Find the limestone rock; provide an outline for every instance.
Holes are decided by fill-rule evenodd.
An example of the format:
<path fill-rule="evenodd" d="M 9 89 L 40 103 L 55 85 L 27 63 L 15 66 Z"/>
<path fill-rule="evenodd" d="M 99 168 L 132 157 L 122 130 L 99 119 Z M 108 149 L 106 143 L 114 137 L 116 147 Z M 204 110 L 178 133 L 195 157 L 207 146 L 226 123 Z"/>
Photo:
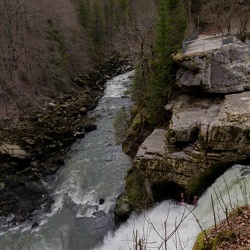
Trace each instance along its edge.
<path fill-rule="evenodd" d="M 192 54 L 174 58 L 181 67 L 177 74 L 177 84 L 184 92 L 193 92 L 202 91 L 210 93 L 221 93 L 225 94 L 229 93 L 240 92 L 250 89 L 250 64 L 249 60 L 250 56 L 250 46 L 235 39 L 233 43 L 225 45 L 221 48 L 206 52 Z"/>
<path fill-rule="evenodd" d="M 183 189 L 186 194 L 195 195 L 200 195 L 211 183 L 214 172 L 221 173 L 234 164 L 249 160 L 250 150 L 250 92 L 242 92 L 244 93 L 231 94 L 221 97 L 214 97 L 206 98 L 191 96 L 184 94 L 165 107 L 172 112 L 172 117 L 167 130 L 155 129 L 151 135 L 147 137 L 140 147 L 134 161 L 134 167 L 139 174 L 144 176 L 144 181 L 148 180 L 152 188 L 149 195 L 147 191 L 147 199 L 154 199 L 157 195 L 155 187 L 163 184 L 170 183 L 174 184 L 179 190 Z M 169 198 L 168 194 L 172 191 L 165 189 L 165 198 Z M 129 188 L 128 184 L 125 191 L 129 193 Z"/>
<path fill-rule="evenodd" d="M 18 145 L 13 145 L 5 143 L 2 143 L 0 146 L 0 154 L 4 155 L 8 155 L 9 156 L 12 158 L 22 159 L 26 159 L 30 157 L 29 156 L 27 152 L 19 147 Z"/>
<path fill-rule="evenodd" d="M 160 155 L 164 153 L 165 151 L 165 143 L 166 137 L 165 139 L 166 134 L 166 131 L 162 129 L 155 129 L 151 135 L 147 137 L 145 141 L 143 142 L 138 151 L 136 157 L 140 157 L 151 158 L 155 156 L 153 155 Z"/>

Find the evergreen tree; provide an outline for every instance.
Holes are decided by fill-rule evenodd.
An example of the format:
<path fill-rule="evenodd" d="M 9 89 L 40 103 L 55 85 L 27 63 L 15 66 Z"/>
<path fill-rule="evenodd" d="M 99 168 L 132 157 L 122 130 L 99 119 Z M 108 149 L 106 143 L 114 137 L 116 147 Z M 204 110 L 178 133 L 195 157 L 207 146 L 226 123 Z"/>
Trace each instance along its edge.
<path fill-rule="evenodd" d="M 93 39 L 94 47 L 99 50 L 101 48 L 97 48 L 100 46 L 104 46 L 106 41 L 106 23 L 104 11 L 103 6 L 101 2 L 101 0 L 95 0 L 93 4 L 93 11 L 92 20 L 91 25 L 92 23 L 91 32 L 91 38 Z"/>
<path fill-rule="evenodd" d="M 104 7 L 105 9 L 104 8 L 106 23 L 107 37 L 110 39 L 112 39 L 114 35 L 116 22 L 115 4 L 115 0 L 108 0 Z"/>
<path fill-rule="evenodd" d="M 79 19 L 79 20 L 81 24 L 85 29 L 87 31 L 89 29 L 90 21 L 90 5 L 88 0 L 84 0 L 86 1 L 81 1 L 79 5 L 78 15 Z"/>
<path fill-rule="evenodd" d="M 159 19 L 157 27 L 157 34 L 155 50 L 157 55 L 155 60 L 153 60 L 152 65 L 152 73 L 151 78 L 149 82 L 148 87 L 146 98 L 146 105 L 148 113 L 149 113 L 150 123 L 156 124 L 160 124 L 164 122 L 164 106 L 166 105 L 168 96 L 171 91 L 173 85 L 175 81 L 175 69 L 173 60 L 171 55 L 179 49 L 185 33 L 186 27 L 186 15 L 183 8 L 181 0 L 161 0 L 159 4 Z"/>
<path fill-rule="evenodd" d="M 121 14 L 119 18 L 119 25 L 123 25 L 126 29 L 127 28 L 126 26 L 130 24 L 131 15 L 130 8 L 128 1 L 129 0 L 119 0 L 118 5 L 119 3 L 119 13 L 121 13 Z"/>

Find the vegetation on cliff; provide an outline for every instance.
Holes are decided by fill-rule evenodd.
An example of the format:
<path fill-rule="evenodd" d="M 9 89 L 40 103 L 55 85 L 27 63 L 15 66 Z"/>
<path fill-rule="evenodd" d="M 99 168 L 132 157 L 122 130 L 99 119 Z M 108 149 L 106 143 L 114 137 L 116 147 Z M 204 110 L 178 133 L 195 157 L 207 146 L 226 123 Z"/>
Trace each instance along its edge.
<path fill-rule="evenodd" d="M 179 179 L 182 179 L 181 187 L 185 189 L 187 195 L 193 195 L 202 194 L 212 181 L 225 171 L 226 168 L 239 161 L 240 153 L 236 154 L 239 158 L 228 161 L 224 158 L 224 162 L 220 161 L 212 167 L 208 164 L 210 157 L 214 162 L 214 157 L 219 151 L 221 154 L 221 147 L 215 154 L 210 147 L 203 150 L 198 143 L 201 138 L 200 134 L 203 129 L 196 129 L 196 125 L 203 122 L 196 122 L 196 118 L 203 117 L 199 112 L 195 113 L 196 107 L 191 107 L 190 116 L 184 109 L 183 121 L 180 113 L 173 117 L 173 108 L 175 104 L 177 111 L 180 111 L 181 107 L 185 107 L 185 101 L 176 105 L 176 99 L 184 93 L 177 86 L 173 86 L 176 80 L 176 66 L 172 60 L 172 53 L 180 48 L 181 42 L 185 35 L 189 33 L 191 28 L 206 27 L 217 33 L 223 32 L 219 27 L 217 18 L 211 21 L 212 11 L 217 5 L 226 12 L 228 7 L 231 11 L 234 7 L 236 12 L 241 10 L 244 14 L 250 10 L 244 8 L 246 2 L 242 3 L 232 1 L 229 5 L 223 1 L 224 6 L 216 1 L 208 1 L 204 4 L 203 1 L 158 1 L 158 20 L 155 30 L 156 37 L 153 41 L 151 54 L 144 51 L 139 55 L 135 75 L 135 80 L 133 88 L 133 97 L 137 105 L 132 111 L 133 119 L 127 133 L 127 137 L 123 144 L 125 153 L 126 152 L 133 157 L 138 156 L 134 161 L 135 167 L 130 170 L 126 178 L 127 182 L 126 190 L 127 198 L 125 202 L 133 207 L 138 203 L 138 209 L 143 201 L 147 203 L 148 194 L 144 198 L 144 193 L 146 189 L 146 180 L 150 179 L 149 189 L 154 190 L 155 186 L 159 186 L 159 188 L 154 194 L 155 197 L 161 190 L 165 190 L 165 194 L 170 192 L 171 188 L 167 189 L 167 184 L 173 181 L 173 176 L 175 176 L 178 184 Z M 151 144 L 146 146 L 141 144 L 156 127 L 167 128 L 165 133 L 170 132 L 172 127 L 176 127 L 172 136 L 165 138 L 168 142 L 163 155 L 154 151 L 156 139 L 151 141 Z M 204 96 L 200 88 L 196 88 L 198 82 L 194 82 L 194 95 L 190 96 L 190 100 L 198 100 L 197 96 L 203 98 L 201 102 L 204 107 Z M 230 22 L 238 32 L 246 32 L 247 25 L 244 29 L 236 22 Z M 136 175 L 140 176 L 144 175 L 138 186 L 131 181 L 136 180 Z M 200 18 L 203 9 L 210 10 L 211 17 L 204 13 L 202 21 Z M 145 160 L 146 156 L 140 153 L 145 149 L 148 153 L 148 158 Z M 221 72 L 213 71 L 213 77 L 220 75 Z M 194 76 L 198 75 L 197 67 L 194 66 Z M 224 23 L 222 27 L 224 33 L 228 33 Z M 164 107 L 170 99 L 172 101 L 164 111 Z M 186 26 L 185 17 L 189 19 L 188 27 Z M 138 190 L 141 190 L 142 196 L 136 195 Z M 187 160 L 182 167 L 178 168 L 185 159 Z M 223 63 L 216 65 L 217 70 Z M 149 164 L 143 165 L 143 159 Z M 210 99 L 216 102 L 214 96 Z M 218 144 L 221 138 L 214 142 Z M 171 29 L 173 22 L 175 29 Z M 141 146 L 138 154 L 138 145 Z M 203 59 L 202 55 L 197 61 Z M 187 72 L 190 72 L 190 67 L 188 67 Z M 195 11 L 194 5 L 198 7 Z M 247 24 L 248 20 L 243 18 Z M 185 8 L 180 4 L 184 3 Z M 212 106 L 213 102 L 207 106 Z M 172 115 L 172 120 L 168 119 Z M 224 124 L 222 130 L 225 131 Z M 215 111 L 211 112 L 214 116 Z M 197 124 L 193 127 L 192 128 L 192 124 Z M 204 175 L 200 174 L 203 170 Z M 185 131 L 185 125 L 188 129 Z M 187 183 L 190 184 L 187 189 Z M 233 83 L 237 86 L 237 82 Z M 190 159 L 194 159 L 193 163 Z M 195 178 L 198 176 L 203 178 Z M 228 152 L 226 148 L 224 150 Z"/>
<path fill-rule="evenodd" d="M 204 250 L 225 249 L 229 250 L 242 249 L 249 249 L 250 242 L 249 233 L 250 228 L 248 223 L 250 215 L 250 206 L 241 206 L 243 207 L 238 207 L 231 212 L 224 220 L 214 227 L 200 233 L 192 250 Z"/>
<path fill-rule="evenodd" d="M 147 58 L 139 61 L 137 69 L 134 87 L 134 98 L 145 114 L 148 123 L 154 125 L 162 125 L 164 122 L 164 106 L 167 102 L 168 96 L 175 81 L 175 72 L 174 63 L 172 59 L 171 54 L 180 48 L 181 42 L 185 35 L 186 25 L 185 11 L 180 1 L 168 1 L 164 0 L 159 2 L 158 11 L 158 16 L 159 16 L 157 24 L 155 28 L 156 32 L 156 38 L 152 46 L 153 55 Z M 142 90 L 139 95 L 137 97 L 137 93 Z"/>

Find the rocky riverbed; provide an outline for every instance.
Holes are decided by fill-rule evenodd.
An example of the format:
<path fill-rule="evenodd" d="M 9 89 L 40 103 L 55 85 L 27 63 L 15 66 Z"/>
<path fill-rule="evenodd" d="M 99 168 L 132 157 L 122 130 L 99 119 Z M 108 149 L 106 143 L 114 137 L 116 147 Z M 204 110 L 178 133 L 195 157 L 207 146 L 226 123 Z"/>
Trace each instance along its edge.
<path fill-rule="evenodd" d="M 8 217 L 13 214 L 12 223 L 16 224 L 28 219 L 36 209 L 40 209 L 42 204 L 44 211 L 49 211 L 53 200 L 50 198 L 44 181 L 48 175 L 53 175 L 64 163 L 64 155 L 69 150 L 69 146 L 78 138 L 83 138 L 86 133 L 96 129 L 96 125 L 86 117 L 88 111 L 93 109 L 97 104 L 99 99 L 102 95 L 104 87 L 104 83 L 111 77 L 131 69 L 127 59 L 122 59 L 113 58 L 96 69 L 96 70 L 83 77 L 80 77 L 73 80 L 74 88 L 68 93 L 48 100 L 44 106 L 36 110 L 30 110 L 19 117 L 19 122 L 17 126 L 12 126 L 12 120 L 5 117 L 1 122 L 0 149 L 0 216 Z"/>

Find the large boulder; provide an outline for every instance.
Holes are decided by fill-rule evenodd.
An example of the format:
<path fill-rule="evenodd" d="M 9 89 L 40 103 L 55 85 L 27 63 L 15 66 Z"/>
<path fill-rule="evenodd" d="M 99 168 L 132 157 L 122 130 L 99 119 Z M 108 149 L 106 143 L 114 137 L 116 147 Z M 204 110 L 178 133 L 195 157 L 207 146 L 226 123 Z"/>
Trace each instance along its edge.
<path fill-rule="evenodd" d="M 177 74 L 177 84 L 183 91 L 188 92 L 204 91 L 210 93 L 224 94 L 244 91 L 250 89 L 250 42 L 242 43 L 234 37 L 234 43 L 225 45 L 221 48 L 205 52 L 186 55 L 177 55 L 173 58 L 181 67 Z"/>
<path fill-rule="evenodd" d="M 4 142 L 0 144 L 0 155 L 6 156 L 12 158 L 12 159 L 25 160 L 29 159 L 30 156 L 29 155 L 26 151 L 19 146 L 17 145 L 5 143 Z"/>

